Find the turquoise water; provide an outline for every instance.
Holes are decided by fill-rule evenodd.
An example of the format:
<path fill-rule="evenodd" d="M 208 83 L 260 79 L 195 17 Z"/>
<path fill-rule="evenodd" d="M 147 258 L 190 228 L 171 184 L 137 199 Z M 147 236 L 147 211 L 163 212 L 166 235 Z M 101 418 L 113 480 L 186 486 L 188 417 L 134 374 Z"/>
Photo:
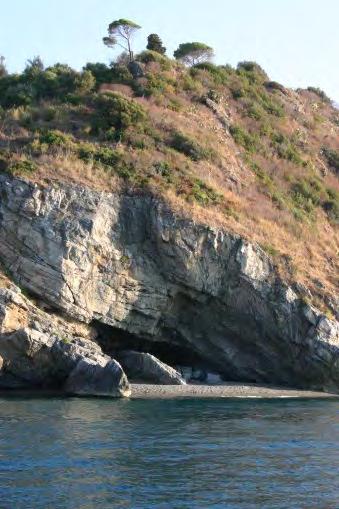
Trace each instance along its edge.
<path fill-rule="evenodd" d="M 13 398 L 0 398 L 0 509 L 104 509 L 108 508 L 165 509 L 225 508 L 262 509 L 339 509 L 339 401 L 329 400 L 133 400 L 34 398 L 17 397 Z"/>

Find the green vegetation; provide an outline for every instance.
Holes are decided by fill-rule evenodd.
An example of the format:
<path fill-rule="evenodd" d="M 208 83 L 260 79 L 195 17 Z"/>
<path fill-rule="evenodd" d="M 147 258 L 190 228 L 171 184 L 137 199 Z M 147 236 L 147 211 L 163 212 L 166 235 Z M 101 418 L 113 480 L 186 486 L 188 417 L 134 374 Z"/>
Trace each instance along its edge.
<path fill-rule="evenodd" d="M 331 103 L 331 99 L 328 97 L 324 91 L 317 87 L 311 87 L 311 86 L 307 88 L 308 91 L 313 93 L 317 95 L 323 102 L 327 103 Z"/>
<path fill-rule="evenodd" d="M 237 70 L 239 74 L 243 74 L 249 78 L 251 82 L 263 82 L 267 80 L 268 80 L 268 76 L 261 66 L 255 62 L 251 61 L 245 61 L 238 63 Z"/>
<path fill-rule="evenodd" d="M 49 130 L 44 133 L 40 135 L 40 139 L 39 140 L 41 144 L 45 144 L 49 146 L 68 148 L 73 145 L 73 139 L 71 135 L 62 132 L 57 130 Z"/>
<path fill-rule="evenodd" d="M 302 178 L 300 177 L 293 182 L 292 187 L 292 198 L 296 207 L 300 209 L 308 215 L 312 214 L 317 206 L 321 206 L 328 214 L 330 218 L 336 222 L 339 220 L 339 193 L 332 189 L 325 188 L 321 180 L 315 177 L 306 177 Z"/>
<path fill-rule="evenodd" d="M 107 92 L 96 97 L 94 101 L 95 110 L 92 121 L 92 126 L 95 133 L 103 132 L 110 135 L 114 139 L 118 139 L 122 132 L 131 125 L 141 127 L 147 123 L 147 114 L 144 108 L 135 101 L 119 93 Z"/>
<path fill-rule="evenodd" d="M 333 189 L 325 187 L 320 178 L 313 176 L 300 177 L 288 179 L 290 183 L 290 187 L 285 190 L 279 187 L 274 178 L 270 175 L 257 164 L 247 158 L 247 162 L 257 178 L 259 187 L 263 192 L 269 196 L 274 204 L 281 209 L 290 211 L 296 219 L 302 221 L 306 220 L 313 221 L 315 218 L 316 207 L 322 207 L 327 214 L 330 220 L 336 223 L 339 221 L 339 193 Z"/>
<path fill-rule="evenodd" d="M 331 148 L 322 147 L 322 152 L 326 159 L 329 166 L 333 168 L 336 172 L 337 173 L 339 173 L 339 150 L 329 149 Z"/>
<path fill-rule="evenodd" d="M 261 248 L 271 257 L 274 258 L 278 257 L 280 253 L 279 252 L 275 247 L 268 243 L 263 243 L 265 244 L 261 244 Z"/>
<path fill-rule="evenodd" d="M 304 161 L 303 160 L 297 149 L 290 139 L 288 138 L 282 133 L 276 131 L 272 131 L 268 134 L 270 134 L 271 145 L 275 150 L 279 158 L 285 159 L 297 165 L 303 165 Z"/>
<path fill-rule="evenodd" d="M 148 43 L 147 44 L 146 49 L 160 54 L 163 55 L 166 53 L 166 49 L 163 45 L 162 41 L 159 36 L 158 34 L 150 34 L 147 39 Z"/>
<path fill-rule="evenodd" d="M 187 42 L 179 45 L 178 49 L 174 51 L 174 55 L 175 59 L 179 60 L 185 64 L 191 66 L 210 60 L 213 56 L 213 49 L 209 46 L 203 43 L 199 42 Z"/>
<path fill-rule="evenodd" d="M 18 158 L 14 157 L 7 151 L 0 151 L 0 172 L 5 172 L 15 176 L 19 175 L 28 176 L 33 173 L 37 170 L 37 164 L 32 160 L 25 157 Z"/>
<path fill-rule="evenodd" d="M 7 75 L 7 71 L 5 63 L 5 57 L 1 56 L 0 57 L 0 78 L 1 78 Z"/>
<path fill-rule="evenodd" d="M 77 152 L 79 157 L 79 158 L 87 162 L 95 161 L 107 166 L 115 167 L 121 160 L 121 156 L 117 150 L 112 149 L 108 147 L 99 147 L 94 144 L 88 143 L 83 143 L 79 145 Z"/>
<path fill-rule="evenodd" d="M 32 66 L 28 66 L 20 76 L 16 74 L 4 76 L 0 81 L 0 106 L 7 108 L 30 105 L 43 99 L 49 100 L 53 98 L 61 100 L 65 102 L 71 101 L 77 95 L 83 95 L 88 93 L 95 87 L 95 79 L 89 70 L 86 70 L 81 73 L 76 72 L 67 65 L 63 64 L 57 64 L 44 70 L 39 70 L 35 67 L 32 73 Z"/>
<path fill-rule="evenodd" d="M 194 161 L 198 161 L 204 159 L 210 159 L 213 155 L 211 151 L 203 147 L 195 140 L 180 132 L 176 131 L 172 135 L 170 142 L 170 146 L 179 152 L 183 153 Z"/>
<path fill-rule="evenodd" d="M 125 19 L 118 19 L 118 20 L 111 22 L 108 28 L 108 36 L 103 38 L 103 41 L 105 45 L 112 48 L 118 45 L 128 52 L 129 61 L 132 62 L 133 60 L 133 52 L 131 46 L 131 40 L 134 33 L 141 28 L 141 27 L 132 21 Z"/>
<path fill-rule="evenodd" d="M 311 87 L 299 97 L 278 83 L 272 81 L 258 63 L 249 61 L 241 62 L 234 68 L 229 65 L 217 65 L 211 61 L 213 49 L 202 43 L 182 43 L 171 58 L 165 55 L 166 49 L 158 34 L 152 32 L 147 39 L 147 47 L 137 55 L 133 55 L 133 36 L 141 28 L 132 21 L 121 19 L 110 23 L 104 43 L 111 47 L 125 50 L 110 63 L 89 62 L 78 72 L 62 62 L 46 68 L 38 56 L 30 59 L 22 73 L 8 74 L 4 59 L 0 57 L 0 172 L 44 183 L 53 180 L 77 182 L 104 190 L 125 190 L 129 193 L 149 193 L 160 197 L 195 220 L 220 224 L 259 243 L 284 274 L 291 274 L 294 263 L 304 285 L 316 277 L 332 289 L 336 240 L 335 226 L 339 221 L 339 188 L 337 179 L 339 166 L 339 148 L 337 140 L 338 112 L 323 91 Z M 311 286 L 313 294 L 319 294 L 317 284 Z M 128 268 L 127 256 L 120 260 Z M 310 255 L 310 264 L 301 263 Z"/>
<path fill-rule="evenodd" d="M 258 63 L 249 61 L 240 62 L 236 67 L 212 64 L 213 49 L 204 43 L 194 42 L 180 44 L 172 59 L 165 55 L 166 49 L 158 34 L 153 33 L 148 36 L 146 49 L 134 57 L 132 47 L 133 36 L 141 27 L 130 20 L 120 19 L 110 23 L 104 43 L 111 47 L 123 46 L 124 52 L 109 65 L 95 62 L 86 63 L 81 73 L 61 63 L 45 68 L 39 56 L 29 60 L 22 74 L 8 74 L 2 57 L 0 61 L 0 119 L 1 147 L 11 147 L 0 152 L 0 170 L 11 174 L 28 176 L 48 162 L 62 160 L 71 170 L 75 160 L 87 172 L 96 171 L 106 179 L 120 177 L 125 185 L 141 187 L 149 186 L 160 191 L 170 189 L 185 199 L 206 206 L 216 206 L 228 214 L 224 196 L 207 183 L 226 181 L 230 165 L 228 140 L 223 126 L 230 124 L 229 131 L 239 149 L 236 153 L 255 174 L 256 190 L 267 203 L 289 215 L 291 220 L 315 222 L 319 210 L 323 209 L 332 223 L 338 222 L 338 193 L 331 181 L 320 175 L 316 157 L 321 153 L 328 166 L 339 173 L 339 150 L 312 141 L 318 137 L 318 131 L 324 135 L 327 116 L 334 123 L 335 114 L 323 107 L 320 114 L 314 111 L 312 101 L 309 115 L 300 122 L 296 113 L 291 124 L 291 99 L 282 85 L 272 81 Z M 309 87 L 308 91 L 316 93 L 324 103 L 330 101 L 322 91 Z M 218 105 L 218 114 L 211 103 L 208 98 Z M 225 113 L 225 124 L 219 120 Z M 328 139 L 327 143 L 333 147 L 333 141 Z M 305 126 L 313 133 L 305 133 Z"/>
<path fill-rule="evenodd" d="M 207 205 L 219 203 L 221 202 L 222 196 L 209 186 L 200 179 L 194 179 L 192 188 L 188 198 L 192 197 L 194 200 L 203 205 Z"/>
<path fill-rule="evenodd" d="M 285 114 L 283 106 L 279 98 L 273 94 L 266 91 L 265 84 L 268 78 L 266 74 L 259 65 L 253 62 L 243 62 L 238 65 L 236 73 L 233 73 L 232 78 L 230 81 L 230 88 L 233 99 L 240 101 L 246 108 L 246 104 L 250 104 L 251 108 L 260 111 L 260 119 L 266 114 L 275 116 L 281 118 L 283 118 Z"/>
<path fill-rule="evenodd" d="M 261 150 L 261 146 L 259 138 L 257 134 L 252 134 L 247 131 L 239 125 L 231 125 L 230 128 L 230 132 L 235 142 L 244 148 L 247 152 L 252 153 L 256 153 Z"/>

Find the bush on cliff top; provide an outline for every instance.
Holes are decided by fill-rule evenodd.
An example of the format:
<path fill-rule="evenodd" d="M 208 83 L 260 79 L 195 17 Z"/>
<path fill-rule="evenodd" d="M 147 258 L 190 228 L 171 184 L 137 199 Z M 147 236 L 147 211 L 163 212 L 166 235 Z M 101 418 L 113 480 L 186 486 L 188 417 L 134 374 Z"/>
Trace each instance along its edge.
<path fill-rule="evenodd" d="M 106 131 L 113 128 L 115 130 L 119 133 L 123 131 L 131 125 L 145 125 L 148 119 L 146 111 L 142 106 L 135 101 L 117 92 L 107 92 L 97 96 L 94 101 L 95 112 L 93 116 L 92 124 L 95 132 Z"/>

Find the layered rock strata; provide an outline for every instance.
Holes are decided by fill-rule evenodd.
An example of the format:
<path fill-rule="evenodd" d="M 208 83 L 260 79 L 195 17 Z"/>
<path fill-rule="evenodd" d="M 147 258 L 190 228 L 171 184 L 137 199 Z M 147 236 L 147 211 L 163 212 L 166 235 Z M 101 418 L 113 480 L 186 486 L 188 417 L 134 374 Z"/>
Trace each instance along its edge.
<path fill-rule="evenodd" d="M 181 347 L 199 356 L 210 370 L 221 374 L 224 379 L 281 384 L 298 387 L 339 390 L 339 349 L 338 324 L 304 303 L 293 290 L 281 280 L 272 262 L 260 247 L 226 231 L 209 227 L 177 216 L 160 199 L 147 195 L 111 194 L 71 185 L 44 186 L 5 176 L 0 176 L 0 261 L 19 285 L 74 319 L 83 323 L 98 322 L 112 327 L 112 344 L 119 331 L 168 347 Z"/>

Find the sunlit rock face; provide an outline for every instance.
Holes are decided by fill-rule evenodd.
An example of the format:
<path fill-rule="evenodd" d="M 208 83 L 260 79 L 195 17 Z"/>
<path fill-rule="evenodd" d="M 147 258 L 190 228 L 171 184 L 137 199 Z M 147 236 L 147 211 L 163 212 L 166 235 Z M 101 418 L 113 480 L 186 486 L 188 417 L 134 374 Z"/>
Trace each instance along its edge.
<path fill-rule="evenodd" d="M 130 395 L 130 387 L 126 376 L 119 363 L 105 354 L 97 343 L 93 341 L 91 329 L 57 315 L 47 313 L 41 310 L 32 302 L 22 295 L 20 289 L 13 284 L 8 288 L 0 288 L 0 389 L 53 389 L 76 395 L 120 397 Z"/>
<path fill-rule="evenodd" d="M 281 281 L 270 260 L 260 247 L 220 229 L 216 229 L 178 217 L 162 201 L 150 196 L 106 193 L 69 185 L 46 187 L 1 175 L 0 180 L 0 260 L 19 285 L 74 319 L 88 324 L 94 321 L 112 326 L 112 345 L 119 331 L 130 333 L 149 342 L 180 347 L 199 356 L 212 371 L 222 374 L 225 379 L 264 382 L 339 390 L 339 353 L 338 323 L 328 319 L 302 302 L 291 288 Z"/>

